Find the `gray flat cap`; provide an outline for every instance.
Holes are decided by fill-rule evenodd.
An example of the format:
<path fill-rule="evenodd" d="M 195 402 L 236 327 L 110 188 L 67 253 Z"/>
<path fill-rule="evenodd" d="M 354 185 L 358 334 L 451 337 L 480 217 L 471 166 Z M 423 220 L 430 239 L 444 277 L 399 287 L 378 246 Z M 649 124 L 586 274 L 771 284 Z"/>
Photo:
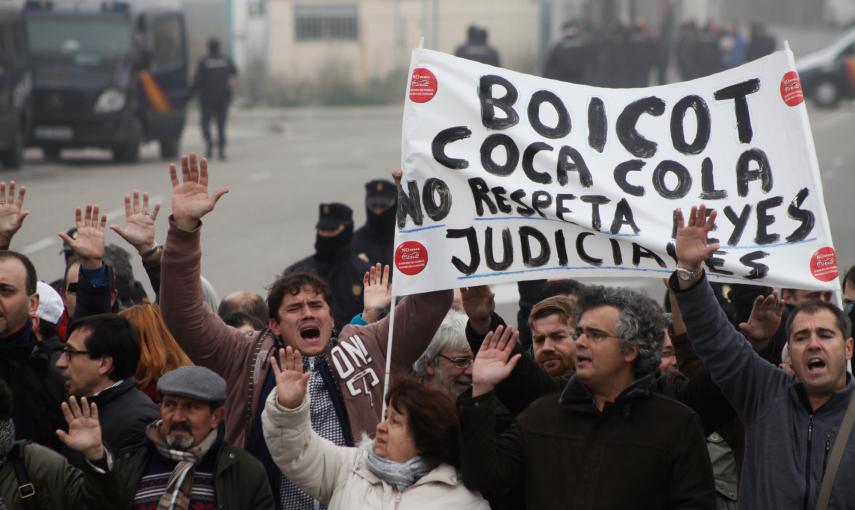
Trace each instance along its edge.
<path fill-rule="evenodd" d="M 185 397 L 207 402 L 219 403 L 226 401 L 227 387 L 226 381 L 216 373 L 205 367 L 191 365 L 180 367 L 167 373 L 160 377 L 157 383 L 157 391 L 164 395 L 172 395 Z"/>

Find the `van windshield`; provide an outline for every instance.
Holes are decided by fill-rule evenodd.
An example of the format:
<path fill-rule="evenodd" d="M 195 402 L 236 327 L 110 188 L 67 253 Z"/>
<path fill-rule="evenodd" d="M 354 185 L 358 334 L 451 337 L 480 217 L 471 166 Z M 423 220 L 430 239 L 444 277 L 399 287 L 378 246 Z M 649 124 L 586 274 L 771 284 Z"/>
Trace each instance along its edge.
<path fill-rule="evenodd" d="M 35 55 L 63 55 L 79 59 L 95 59 L 115 57 L 128 54 L 131 50 L 132 36 L 130 23 L 119 21 L 114 17 L 92 18 L 64 16 L 55 17 L 30 17 L 27 22 L 31 53 Z"/>

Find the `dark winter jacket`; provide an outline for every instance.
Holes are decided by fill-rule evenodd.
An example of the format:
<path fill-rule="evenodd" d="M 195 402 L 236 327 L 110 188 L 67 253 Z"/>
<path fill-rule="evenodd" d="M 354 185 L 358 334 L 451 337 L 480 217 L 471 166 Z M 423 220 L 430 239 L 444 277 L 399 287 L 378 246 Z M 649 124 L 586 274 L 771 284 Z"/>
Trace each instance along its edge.
<path fill-rule="evenodd" d="M 16 430 L 16 438 L 30 440 L 58 451 L 63 447 L 54 432 L 66 425 L 61 413 L 60 406 L 66 395 L 64 380 L 62 376 L 50 363 L 50 353 L 38 347 L 37 340 L 31 329 L 29 320 L 24 329 L 4 339 L 0 339 L 0 379 L 5 380 L 10 387 L 15 398 L 12 415 Z"/>
<path fill-rule="evenodd" d="M 680 290 L 674 277 L 669 284 L 675 294 L 695 351 L 745 424 L 745 449 L 740 481 L 739 508 L 755 510 L 770 509 L 814 509 L 827 458 L 855 385 L 851 376 L 847 376 L 847 387 L 834 393 L 830 400 L 814 412 L 801 385 L 788 375 L 760 357 L 745 338 L 733 327 L 717 304 L 705 277 L 689 289 Z M 855 509 L 855 434 L 850 434 L 831 494 L 829 509 Z"/>
<path fill-rule="evenodd" d="M 260 462 L 245 451 L 219 441 L 214 447 L 219 449 L 216 453 L 216 467 L 214 475 L 215 492 L 217 501 L 216 509 L 227 510 L 242 510 L 246 509 L 273 510 L 275 506 L 265 472 Z M 110 474 L 97 478 L 104 496 L 102 503 L 98 508 L 109 509 L 129 508 L 148 463 L 152 455 L 159 455 L 150 443 L 121 452 Z"/>
<path fill-rule="evenodd" d="M 592 396 L 580 381 L 573 377 L 562 392 L 554 392 L 538 400 L 519 416 L 510 430 L 497 438 L 493 433 L 494 395 L 490 393 L 474 398 L 465 393 L 458 400 L 461 424 L 461 458 L 464 481 L 469 488 L 500 495 L 521 478 L 525 481 L 526 508 L 535 509 L 671 509 L 715 509 L 714 483 L 704 437 L 697 415 L 680 403 L 651 392 L 652 379 L 648 377 L 638 380 L 601 411 L 597 409 Z"/>
<path fill-rule="evenodd" d="M 33 510 L 77 510 L 90 507 L 91 503 L 99 498 L 92 485 L 87 485 L 86 480 L 94 476 L 94 471 L 85 475 L 81 471 L 70 465 L 66 458 L 52 450 L 34 443 L 29 443 L 22 447 L 25 471 L 34 491 L 31 501 Z M 17 495 L 19 484 L 11 459 L 0 465 L 0 496 L 5 504 L 7 510 L 30 510 L 30 507 L 26 507 Z"/>
<path fill-rule="evenodd" d="M 95 397 L 91 397 L 91 401 L 98 405 L 99 419 L 101 425 L 103 442 L 113 451 L 119 452 L 129 447 L 141 445 L 144 440 L 146 427 L 151 423 L 159 418 L 158 408 L 148 396 L 137 388 L 137 381 L 130 377 L 116 387 L 105 390 Z"/>

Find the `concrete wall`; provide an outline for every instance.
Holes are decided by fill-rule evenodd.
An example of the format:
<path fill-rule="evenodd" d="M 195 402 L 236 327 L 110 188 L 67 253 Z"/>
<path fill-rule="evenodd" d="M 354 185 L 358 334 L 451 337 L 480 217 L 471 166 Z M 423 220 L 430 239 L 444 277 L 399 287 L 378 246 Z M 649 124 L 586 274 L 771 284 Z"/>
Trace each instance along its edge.
<path fill-rule="evenodd" d="M 490 43 L 498 49 L 504 66 L 528 72 L 534 71 L 537 57 L 538 17 L 538 0 L 371 0 L 356 0 L 352 2 L 328 0 L 270 0 L 269 7 L 270 32 L 267 63 L 270 74 L 274 79 L 295 80 L 319 80 L 332 69 L 349 74 L 355 83 L 363 84 L 372 78 L 382 78 L 396 69 L 407 69 L 411 49 L 417 47 L 421 38 L 425 36 L 425 47 L 451 53 L 464 40 L 467 26 L 472 23 L 487 28 L 490 34 Z M 357 41 L 325 41 L 313 42 L 295 41 L 294 5 L 324 5 L 351 3 L 359 5 L 359 35 Z"/>

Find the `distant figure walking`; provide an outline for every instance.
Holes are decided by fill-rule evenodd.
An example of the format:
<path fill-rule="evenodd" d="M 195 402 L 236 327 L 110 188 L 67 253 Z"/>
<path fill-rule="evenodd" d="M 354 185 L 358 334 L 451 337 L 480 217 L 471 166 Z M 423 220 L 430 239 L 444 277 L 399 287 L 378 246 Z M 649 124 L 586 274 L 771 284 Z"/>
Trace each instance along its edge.
<path fill-rule="evenodd" d="M 455 52 L 455 56 L 494 66 L 500 66 L 500 59 L 498 51 L 488 44 L 488 30 L 470 24 L 467 31 L 467 39 L 466 43 L 458 47 Z"/>
<path fill-rule="evenodd" d="M 222 55 L 220 41 L 214 37 L 208 40 L 208 55 L 200 60 L 197 66 L 191 95 L 198 94 L 201 113 L 201 129 L 206 145 L 206 157 L 211 158 L 213 154 L 213 143 L 210 131 L 210 123 L 213 117 L 217 126 L 218 155 L 220 160 L 225 160 L 226 130 L 226 123 L 228 110 L 232 94 L 232 82 L 237 73 L 236 67 L 229 57 Z"/>

